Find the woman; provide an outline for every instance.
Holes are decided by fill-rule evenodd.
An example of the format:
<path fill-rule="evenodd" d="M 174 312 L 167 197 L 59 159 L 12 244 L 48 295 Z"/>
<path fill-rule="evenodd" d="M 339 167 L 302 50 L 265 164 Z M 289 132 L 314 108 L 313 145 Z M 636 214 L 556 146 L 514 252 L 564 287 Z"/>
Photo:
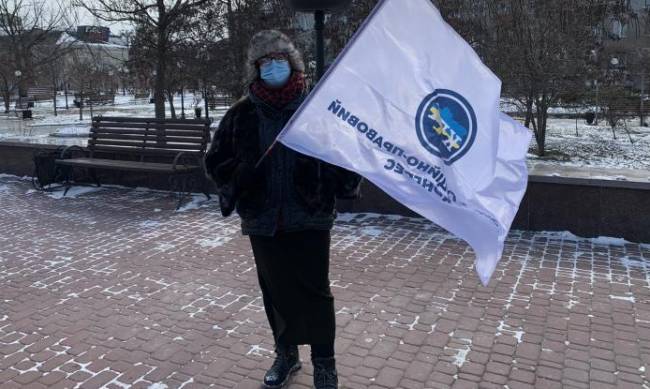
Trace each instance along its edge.
<path fill-rule="evenodd" d="M 338 381 L 334 355 L 335 321 L 334 300 L 328 283 L 330 233 L 335 217 L 335 198 L 357 198 L 361 179 L 358 175 L 298 153 L 278 143 L 256 169 L 256 164 L 304 99 L 305 93 L 304 64 L 301 56 L 287 36 L 276 30 L 260 31 L 252 38 L 248 52 L 247 68 L 249 77 L 247 95 L 232 106 L 221 121 L 205 160 L 207 173 L 217 185 L 222 214 L 227 217 L 235 208 L 240 217 L 243 234 L 249 235 L 255 260 L 266 313 L 274 337 L 276 359 L 264 378 L 265 387 L 276 388 L 284 386 L 292 374 L 301 368 L 297 345 L 310 344 L 315 388 L 336 388 Z"/>

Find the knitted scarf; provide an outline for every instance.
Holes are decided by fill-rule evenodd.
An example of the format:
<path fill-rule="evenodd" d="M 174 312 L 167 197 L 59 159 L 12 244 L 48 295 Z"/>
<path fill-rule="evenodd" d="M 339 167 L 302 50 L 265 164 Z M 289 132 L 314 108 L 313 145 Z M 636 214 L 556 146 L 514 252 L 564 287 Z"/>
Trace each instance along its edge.
<path fill-rule="evenodd" d="M 295 70 L 285 86 L 275 89 L 269 87 L 260 79 L 253 82 L 250 87 L 250 91 L 257 97 L 268 104 L 276 108 L 280 109 L 284 107 L 289 103 L 297 98 L 304 90 L 305 85 L 304 74 Z"/>

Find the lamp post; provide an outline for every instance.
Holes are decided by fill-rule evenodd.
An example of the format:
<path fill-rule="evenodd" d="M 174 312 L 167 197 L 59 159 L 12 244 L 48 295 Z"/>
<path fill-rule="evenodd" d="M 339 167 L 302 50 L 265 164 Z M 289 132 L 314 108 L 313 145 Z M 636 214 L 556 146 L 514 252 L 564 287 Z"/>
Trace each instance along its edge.
<path fill-rule="evenodd" d="M 109 88 L 108 92 L 112 94 L 112 104 L 116 103 L 115 102 L 115 89 L 114 77 L 115 73 L 111 70 L 107 71 Z"/>
<path fill-rule="evenodd" d="M 324 35 L 323 37 L 325 12 L 334 10 L 348 6 L 351 2 L 351 0 L 289 0 L 289 6 L 293 9 L 300 12 L 314 12 L 316 40 L 316 81 L 320 80 L 324 72 Z"/>
<path fill-rule="evenodd" d="M 129 73 L 129 69 L 126 67 L 122 67 L 120 73 L 121 73 L 121 77 L 122 89 L 123 96 L 126 96 L 126 84 L 128 80 Z"/>
<path fill-rule="evenodd" d="M 594 125 L 597 125 L 598 121 L 598 115 L 600 110 L 599 91 L 599 85 L 598 80 L 594 80 L 594 83 L 596 95 L 596 109 L 594 121 Z"/>
<path fill-rule="evenodd" d="M 185 120 L 184 101 L 184 87 L 182 77 L 181 78 L 181 118 Z M 178 70 L 178 74 L 182 74 L 182 65 L 180 61 L 176 63 Z"/>
<path fill-rule="evenodd" d="M 18 108 L 20 109 L 22 107 L 21 102 L 20 80 L 22 73 L 20 70 L 16 70 L 15 73 L 14 73 L 17 80 L 18 86 Z"/>
<path fill-rule="evenodd" d="M 151 92 L 150 96 L 150 103 L 155 103 L 155 88 L 151 88 Z M 156 83 L 155 82 L 155 80 L 157 75 L 157 71 L 154 69 L 152 72 L 152 76 L 151 83 Z M 151 86 L 151 84 L 150 83 L 150 88 Z"/>

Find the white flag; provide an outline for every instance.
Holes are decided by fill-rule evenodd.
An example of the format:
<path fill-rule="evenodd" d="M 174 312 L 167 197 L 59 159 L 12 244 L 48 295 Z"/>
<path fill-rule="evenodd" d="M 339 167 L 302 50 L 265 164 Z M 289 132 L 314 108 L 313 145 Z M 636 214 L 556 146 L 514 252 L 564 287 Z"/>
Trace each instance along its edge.
<path fill-rule="evenodd" d="M 429 0 L 383 0 L 377 6 L 334 64 L 284 129 L 279 138 L 282 143 L 300 152 L 359 173 L 409 208 L 468 242 L 476 254 L 476 268 L 483 284 L 487 284 L 502 254 L 504 242 L 527 186 L 526 152 L 530 141 L 530 131 L 498 111 L 501 82 L 481 61 L 474 51 L 444 20 Z"/>

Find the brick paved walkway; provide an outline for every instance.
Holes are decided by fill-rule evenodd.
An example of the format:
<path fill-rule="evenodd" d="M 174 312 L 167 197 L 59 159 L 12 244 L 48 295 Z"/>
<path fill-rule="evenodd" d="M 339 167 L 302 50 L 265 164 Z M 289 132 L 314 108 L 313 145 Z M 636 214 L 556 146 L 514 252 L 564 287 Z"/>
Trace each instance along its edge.
<path fill-rule="evenodd" d="M 135 388 L 256 388 L 271 359 L 270 333 L 264 315 L 248 241 L 238 232 L 238 219 L 221 219 L 211 201 L 184 212 L 173 212 L 174 203 L 165 193 L 111 188 L 59 200 L 31 190 L 27 181 L 5 176 L 0 179 L 0 388 L 82 387 Z M 480 286 L 472 268 L 472 256 L 465 244 L 422 220 L 362 215 L 343 215 L 333 234 L 331 278 L 337 306 L 339 374 L 345 388 L 571 388 L 649 388 L 647 371 L 650 360 L 650 264 L 650 247 L 631 244 L 606 245 L 545 234 L 512 233 L 501 264 L 489 288 Z M 301 349 L 305 368 L 293 379 L 291 388 L 310 388 L 311 370 L 306 346 Z"/>

